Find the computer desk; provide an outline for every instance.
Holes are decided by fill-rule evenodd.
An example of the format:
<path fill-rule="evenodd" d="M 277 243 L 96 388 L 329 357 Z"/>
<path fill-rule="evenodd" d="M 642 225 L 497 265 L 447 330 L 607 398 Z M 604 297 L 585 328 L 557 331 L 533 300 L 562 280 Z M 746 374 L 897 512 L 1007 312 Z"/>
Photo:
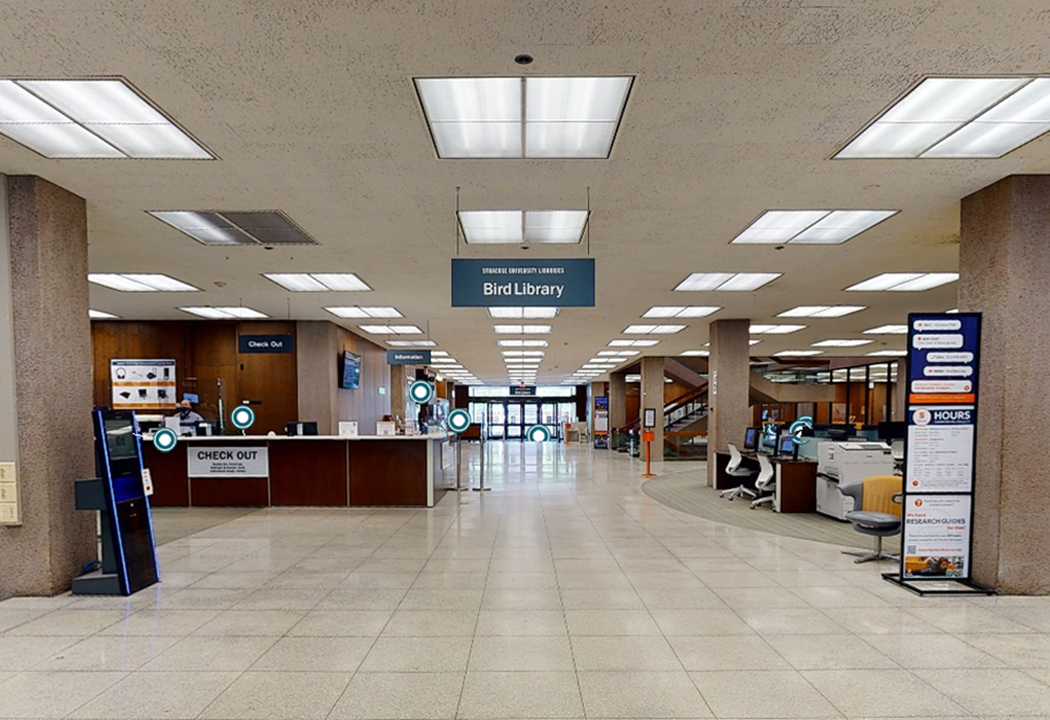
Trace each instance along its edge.
<path fill-rule="evenodd" d="M 781 513 L 816 513 L 816 481 L 817 461 L 808 459 L 778 459 L 774 456 L 769 457 L 774 468 L 776 483 L 774 510 Z M 757 454 L 753 452 L 744 452 L 743 457 L 757 463 Z"/>

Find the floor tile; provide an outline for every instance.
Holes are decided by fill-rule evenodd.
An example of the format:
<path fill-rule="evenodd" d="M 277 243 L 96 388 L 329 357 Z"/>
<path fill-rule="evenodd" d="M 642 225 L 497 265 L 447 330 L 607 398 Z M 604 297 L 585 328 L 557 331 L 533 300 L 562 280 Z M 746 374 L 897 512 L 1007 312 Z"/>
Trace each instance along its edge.
<path fill-rule="evenodd" d="M 682 670 L 682 666 L 668 642 L 662 637 L 630 636 L 614 637 L 572 636 L 572 646 L 577 670 L 582 671 L 602 670 L 607 671 L 667 671 Z"/>
<path fill-rule="evenodd" d="M 433 672 L 437 670 L 451 672 L 461 672 L 466 670 L 473 638 L 467 637 L 391 637 L 379 637 L 371 649 L 360 669 L 363 672 Z"/>
<path fill-rule="evenodd" d="M 525 635 L 529 636 L 562 635 L 567 634 L 565 616 L 561 610 L 490 610 L 482 609 L 478 616 L 476 636 Z"/>
<path fill-rule="evenodd" d="M 77 637 L 59 636 L 20 636 L 0 635 L 0 671 L 19 671 L 29 669 L 60 651 L 73 645 L 80 641 Z"/>
<path fill-rule="evenodd" d="M 836 718 L 840 716 L 836 708 L 801 675 L 794 671 L 722 671 L 690 673 L 692 678 L 717 718 Z M 882 687 L 881 691 L 899 704 L 903 702 L 900 696 Z"/>
<path fill-rule="evenodd" d="M 105 719 L 116 718 L 132 720 L 149 717 L 168 718 L 195 718 L 214 699 L 237 678 L 236 673 L 180 672 L 157 672 L 153 673 L 133 673 L 103 692 L 95 698 L 78 709 L 71 717 L 85 719 Z"/>
<path fill-rule="evenodd" d="M 563 588 L 560 593 L 562 602 L 565 610 L 628 610 L 632 609 L 645 610 L 645 605 L 637 592 L 632 588 L 621 589 L 615 588 L 584 589 L 578 588 Z"/>
<path fill-rule="evenodd" d="M 817 609 L 782 608 L 771 608 L 764 610 L 747 609 L 738 611 L 741 618 L 759 634 L 768 635 L 794 635 L 805 634 L 824 635 L 847 634 L 847 629 Z"/>
<path fill-rule="evenodd" d="M 808 680 L 846 716 L 852 718 L 869 716 L 874 717 L 898 714 L 905 708 L 909 714 L 918 717 L 965 715 L 967 711 L 952 700 L 958 698 L 957 689 L 945 696 L 907 670 L 820 670 L 816 671 L 803 671 L 802 675 Z M 893 692 L 887 692 L 887 688 L 892 688 Z"/>
<path fill-rule="evenodd" d="M 896 669 L 900 666 L 894 661 L 860 638 L 852 635 L 839 635 L 830 637 L 822 635 L 767 635 L 765 640 L 797 670 L 845 669 Z"/>
<path fill-rule="evenodd" d="M 330 593 L 315 606 L 314 610 L 387 610 L 392 611 L 398 607 L 407 591 L 400 589 L 372 588 L 337 588 Z"/>
<path fill-rule="evenodd" d="M 711 711 L 686 672 L 579 672 L 579 679 L 588 718 L 713 718 Z"/>
<path fill-rule="evenodd" d="M 478 610 L 462 610 L 399 610 L 394 613 L 383 631 L 383 637 L 422 637 L 453 636 L 473 636 L 477 624 Z"/>
<path fill-rule="evenodd" d="M 37 671 L 71 672 L 126 672 L 136 670 L 177 642 L 177 637 L 114 637 L 97 635 L 85 639 L 59 652 L 33 667 Z"/>
<path fill-rule="evenodd" d="M 0 685 L 0 718 L 62 718 L 125 677 L 124 673 L 102 672 L 36 672 L 28 671 L 16 675 Z M 62 688 L 62 692 L 56 692 L 55 688 Z"/>
<path fill-rule="evenodd" d="M 467 674 L 460 703 L 458 717 L 466 720 L 544 718 L 584 718 L 584 713 L 576 674 L 572 672 L 472 672 Z"/>
<path fill-rule="evenodd" d="M 858 636 L 905 668 L 911 669 L 924 668 L 997 668 L 1007 666 L 1004 662 L 961 639 L 947 634 L 922 635 L 918 634 L 877 634 Z M 1012 635 L 1009 637 L 1025 637 Z"/>
<path fill-rule="evenodd" d="M 198 717 L 211 720 L 282 720 L 286 718 L 309 720 L 326 718 L 347 686 L 351 677 L 349 673 L 277 672 L 248 672 L 243 674 L 204 710 Z"/>
<path fill-rule="evenodd" d="M 450 720 L 455 717 L 465 675 L 461 673 L 357 673 L 329 716 L 329 720 L 388 720 L 443 719 Z"/>
<path fill-rule="evenodd" d="M 989 654 L 1011 666 L 1023 670 L 1038 668 L 1050 668 L 1050 635 L 1033 633 L 1025 634 L 1008 633 L 1004 634 L 981 633 L 957 636 L 970 645 Z"/>
<path fill-rule="evenodd" d="M 393 614 L 390 610 L 312 610 L 305 615 L 288 631 L 288 635 L 295 636 L 360 637 L 376 637 L 383 631 Z"/>
<path fill-rule="evenodd" d="M 571 635 L 660 635 L 661 631 L 648 610 L 567 610 L 564 615 Z"/>
<path fill-rule="evenodd" d="M 667 639 L 685 669 L 691 671 L 745 670 L 786 670 L 792 667 L 763 637 L 752 635 L 716 636 L 668 636 Z"/>
<path fill-rule="evenodd" d="M 325 638 L 321 637 L 282 637 L 272 646 L 250 667 L 250 671 L 297 672 L 337 672 L 350 673 L 355 672 L 371 648 L 374 641 L 370 638 L 348 637 Z"/>
<path fill-rule="evenodd" d="M 142 636 L 159 637 L 163 636 L 182 637 L 188 635 L 219 615 L 219 610 L 173 610 L 143 609 L 101 630 L 99 635 L 128 636 Z"/>
<path fill-rule="evenodd" d="M 139 671 L 152 672 L 241 672 L 246 670 L 276 642 L 277 638 L 273 636 L 201 636 L 195 635 L 180 640 L 141 667 Z"/>
<path fill-rule="evenodd" d="M 573 655 L 568 638 L 561 636 L 522 636 L 518 637 L 504 636 L 474 637 L 468 669 L 472 672 L 495 671 L 571 671 L 575 669 Z"/>
<path fill-rule="evenodd" d="M 650 612 L 661 631 L 667 635 L 747 635 L 754 634 L 755 630 L 740 618 L 739 614 L 728 608 L 717 607 L 713 608 L 665 609 L 655 609 Z"/>
<path fill-rule="evenodd" d="M 969 712 L 990 717 L 1018 717 L 1027 715 L 1050 716 L 1050 686 L 1036 681 L 1019 670 L 1007 669 L 974 669 L 928 670 L 924 669 L 915 671 L 919 678 L 951 698 Z"/>
<path fill-rule="evenodd" d="M 195 631 L 195 635 L 226 635 L 239 636 L 262 635 L 283 635 L 305 616 L 305 611 L 283 610 L 228 610 L 222 612 L 212 620 L 206 623 Z"/>
<path fill-rule="evenodd" d="M 100 610 L 72 610 L 60 609 L 19 625 L 7 631 L 7 636 L 68 636 L 85 637 L 93 634 L 119 621 L 125 616 L 125 612 Z"/>

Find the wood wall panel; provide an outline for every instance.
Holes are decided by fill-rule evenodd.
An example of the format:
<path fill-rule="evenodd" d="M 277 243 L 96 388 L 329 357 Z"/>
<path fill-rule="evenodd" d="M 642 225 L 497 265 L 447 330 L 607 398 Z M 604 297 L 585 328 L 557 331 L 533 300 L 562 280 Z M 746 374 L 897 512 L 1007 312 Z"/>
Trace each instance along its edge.
<path fill-rule="evenodd" d="M 377 422 L 390 413 L 391 383 L 390 367 L 386 362 L 386 349 L 337 326 L 337 354 L 331 361 L 337 363 L 343 352 L 347 350 L 362 356 L 361 367 L 360 388 L 353 390 L 337 389 L 338 418 L 343 421 L 356 420 L 359 424 L 359 433 L 363 435 L 375 434 Z M 379 394 L 379 387 L 385 388 L 385 394 Z"/>
<path fill-rule="evenodd" d="M 268 503 L 268 482 L 266 478 L 192 478 L 191 483 L 193 507 L 265 507 Z"/>
<path fill-rule="evenodd" d="M 348 440 L 283 440 L 269 443 L 269 463 L 271 482 L 271 505 L 276 506 L 331 506 L 344 507 L 348 505 L 348 476 L 347 453 Z"/>
<path fill-rule="evenodd" d="M 411 505 L 425 506 L 427 501 L 426 477 L 427 473 L 426 440 L 413 441 L 379 440 L 361 440 L 350 443 L 350 462 L 351 506 Z M 397 449 L 390 448 L 393 443 L 398 445 Z"/>
<path fill-rule="evenodd" d="M 150 470 L 154 487 L 154 494 L 151 498 L 151 505 L 159 507 L 189 507 L 189 487 L 187 475 L 187 455 L 185 447 L 177 447 L 169 453 L 162 453 L 156 450 L 151 443 L 142 442 L 143 466 Z"/>
<path fill-rule="evenodd" d="M 297 380 L 294 354 L 237 354 L 238 334 L 295 334 L 295 322 L 137 321 L 93 321 L 92 325 L 94 401 L 97 406 L 111 405 L 110 360 L 116 358 L 170 358 L 176 361 L 177 390 L 179 397 L 188 392 L 200 395 L 198 412 L 210 421 L 218 418 L 218 379 L 222 379 L 225 387 L 226 411 L 246 397 L 264 400 L 263 405 L 255 407 L 256 419 L 252 433 L 283 432 L 285 422 L 297 420 Z"/>

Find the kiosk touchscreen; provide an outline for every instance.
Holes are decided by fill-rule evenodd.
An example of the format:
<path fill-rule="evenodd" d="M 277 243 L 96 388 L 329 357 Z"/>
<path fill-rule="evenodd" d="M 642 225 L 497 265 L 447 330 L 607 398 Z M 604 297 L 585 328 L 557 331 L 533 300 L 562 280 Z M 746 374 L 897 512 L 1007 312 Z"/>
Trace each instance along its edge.
<path fill-rule="evenodd" d="M 120 594 L 128 595 L 159 581 L 152 521 L 149 502 L 144 490 L 140 435 L 134 413 L 130 411 L 95 410 L 94 415 L 97 460 L 103 498 L 103 523 L 108 525 Z"/>

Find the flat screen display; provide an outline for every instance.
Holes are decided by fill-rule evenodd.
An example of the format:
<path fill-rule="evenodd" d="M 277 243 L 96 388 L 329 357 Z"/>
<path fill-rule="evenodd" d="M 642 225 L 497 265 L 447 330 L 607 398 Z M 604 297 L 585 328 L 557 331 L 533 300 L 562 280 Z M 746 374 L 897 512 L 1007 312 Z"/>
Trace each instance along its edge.
<path fill-rule="evenodd" d="M 794 437 L 790 434 L 786 433 L 781 436 L 779 454 L 784 455 L 795 455 L 795 447 Z"/>
<path fill-rule="evenodd" d="M 358 389 L 360 381 L 361 356 L 349 351 L 344 351 L 342 361 L 342 367 L 340 387 L 344 389 Z"/>
<path fill-rule="evenodd" d="M 752 451 L 756 449 L 758 442 L 758 435 L 759 429 L 756 427 L 751 427 L 746 429 L 744 443 L 744 449 Z"/>

